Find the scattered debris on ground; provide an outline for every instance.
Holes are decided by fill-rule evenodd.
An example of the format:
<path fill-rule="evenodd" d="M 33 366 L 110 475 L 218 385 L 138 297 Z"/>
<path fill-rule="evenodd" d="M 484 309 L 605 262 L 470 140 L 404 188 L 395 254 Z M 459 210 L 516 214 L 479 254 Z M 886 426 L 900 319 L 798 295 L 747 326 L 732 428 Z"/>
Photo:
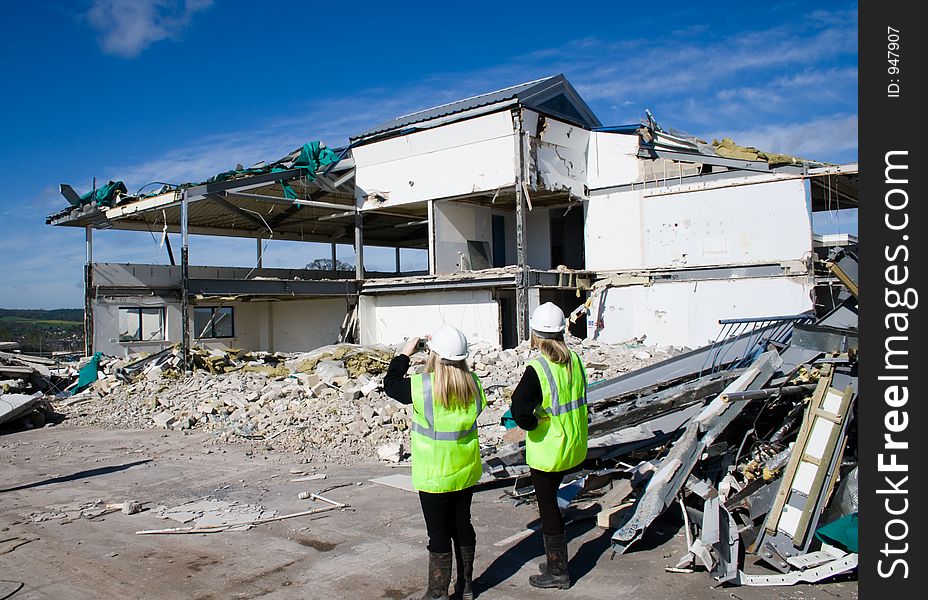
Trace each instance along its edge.
<path fill-rule="evenodd" d="M 214 434 L 210 443 L 214 445 L 236 440 L 256 446 L 269 445 L 303 455 L 308 460 L 348 463 L 376 460 L 398 463 L 408 455 L 408 431 L 411 407 L 398 404 L 382 392 L 383 376 L 396 350 L 390 347 L 337 344 L 302 353 L 245 352 L 237 349 L 193 351 L 190 371 L 183 377 L 180 350 L 175 347 L 147 357 L 100 360 L 98 377 L 82 392 L 55 400 L 55 409 L 67 415 L 69 423 L 122 428 L 158 428 L 183 431 L 204 430 Z M 503 442 L 506 429 L 499 422 L 509 407 L 509 396 L 520 378 L 530 353 L 527 344 L 507 350 L 482 344 L 473 346 L 469 363 L 482 380 L 490 408 L 480 416 L 481 442 L 490 450 Z M 580 352 L 593 382 L 627 372 L 670 356 L 675 350 L 644 347 L 639 340 L 613 345 L 575 338 L 569 343 Z M 424 354 L 413 356 L 412 370 L 424 367 Z"/>

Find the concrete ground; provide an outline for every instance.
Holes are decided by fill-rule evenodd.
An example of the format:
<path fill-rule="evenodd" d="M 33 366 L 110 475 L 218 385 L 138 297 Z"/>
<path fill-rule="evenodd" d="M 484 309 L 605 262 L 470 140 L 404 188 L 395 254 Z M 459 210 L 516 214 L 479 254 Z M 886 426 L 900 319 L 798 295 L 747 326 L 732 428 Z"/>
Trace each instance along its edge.
<path fill-rule="evenodd" d="M 0 587 L 0 598 L 23 583 L 13 600 L 195 599 L 199 600 L 321 598 L 397 599 L 421 592 L 427 566 L 426 533 L 416 494 L 368 482 L 370 478 L 409 471 L 383 464 L 352 466 L 301 463 L 292 456 L 267 448 L 249 452 L 239 444 L 205 450 L 203 435 L 151 430 L 121 431 L 77 427 L 65 424 L 0 436 L 0 553 Z M 478 596 L 485 599 L 566 598 L 581 599 L 632 598 L 639 600 L 672 598 L 797 599 L 858 598 L 858 585 L 852 576 L 823 584 L 776 588 L 714 587 L 707 573 L 675 574 L 664 572 L 685 552 L 685 538 L 676 514 L 664 516 L 630 554 L 611 558 L 610 532 L 597 527 L 594 518 L 580 519 L 567 528 L 574 586 L 568 591 L 531 589 L 527 580 L 543 552 L 539 533 L 512 544 L 495 545 L 534 524 L 537 516 L 533 503 L 513 507 L 504 494 L 506 487 L 480 491 L 474 497 L 473 518 L 478 537 L 475 573 Z M 351 505 L 351 509 L 263 524 L 246 531 L 188 535 L 135 535 L 136 531 L 180 526 L 147 510 L 131 516 L 116 512 L 93 518 L 36 522 L 30 515 L 50 512 L 48 506 L 98 500 L 114 503 L 132 500 L 171 507 L 205 497 L 262 505 L 286 515 L 320 505 L 297 497 L 301 491 L 315 492 L 342 484 L 323 495 Z M 327 473 L 325 479 L 293 484 L 292 468 Z M 11 538 L 37 539 L 9 550 Z"/>

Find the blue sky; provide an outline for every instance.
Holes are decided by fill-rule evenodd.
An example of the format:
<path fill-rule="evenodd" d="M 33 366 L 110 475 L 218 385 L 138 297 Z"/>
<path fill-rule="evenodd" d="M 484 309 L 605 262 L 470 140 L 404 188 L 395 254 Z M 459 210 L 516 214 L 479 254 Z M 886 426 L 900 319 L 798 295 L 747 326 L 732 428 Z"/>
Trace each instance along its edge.
<path fill-rule="evenodd" d="M 131 192 L 151 181 L 199 181 L 235 165 L 279 158 L 306 141 L 321 139 L 332 147 L 345 144 L 348 136 L 397 115 L 552 74 L 564 73 L 605 124 L 638 123 L 647 107 L 662 124 L 710 139 L 728 136 L 742 144 L 834 163 L 857 161 L 857 4 L 840 2 L 742 3 L 665 1 L 658 5 L 614 2 L 565 4 L 561 2 L 436 4 L 355 2 L 343 5 L 284 1 L 270 4 L 228 0 L 49 0 L 7 4 L 0 27 L 0 54 L 6 86 L 0 98 L 0 253 L 0 308 L 82 307 L 83 230 L 45 226 L 45 217 L 67 206 L 56 185 L 65 181 L 83 193 L 96 180 L 123 179 Z M 166 253 L 148 233 L 99 231 L 94 238 L 95 261 L 167 263 Z M 192 264 L 253 264 L 255 240 L 213 240 L 191 237 Z M 327 247 L 272 242 L 265 255 L 265 266 L 301 266 L 328 253 Z M 856 210 L 848 214 L 825 215 L 815 223 L 818 230 L 856 230 Z M 365 256 L 369 267 L 392 267 L 392 252 Z M 347 247 L 338 258 L 353 259 Z"/>

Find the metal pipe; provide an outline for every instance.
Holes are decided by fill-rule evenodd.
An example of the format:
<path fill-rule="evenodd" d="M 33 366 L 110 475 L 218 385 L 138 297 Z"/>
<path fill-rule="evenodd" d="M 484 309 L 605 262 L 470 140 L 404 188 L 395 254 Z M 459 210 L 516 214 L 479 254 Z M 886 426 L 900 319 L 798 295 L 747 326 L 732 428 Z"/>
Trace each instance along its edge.
<path fill-rule="evenodd" d="M 743 400 L 751 400 L 767 398 L 778 396 L 794 395 L 814 391 L 818 384 L 802 384 L 793 386 L 786 386 L 779 388 L 766 388 L 758 390 L 754 390 L 738 392 L 731 392 L 721 395 L 720 399 L 725 402 L 731 402 Z"/>

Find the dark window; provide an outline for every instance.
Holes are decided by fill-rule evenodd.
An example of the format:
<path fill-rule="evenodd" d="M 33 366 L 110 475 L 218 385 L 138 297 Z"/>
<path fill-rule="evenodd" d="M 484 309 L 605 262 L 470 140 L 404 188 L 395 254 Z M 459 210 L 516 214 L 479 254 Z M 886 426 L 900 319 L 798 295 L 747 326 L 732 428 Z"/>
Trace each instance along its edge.
<path fill-rule="evenodd" d="M 506 266 L 506 250 L 505 227 L 505 218 L 501 215 L 492 215 L 491 222 L 492 227 L 493 257 L 493 267 L 502 267 Z"/>
<path fill-rule="evenodd" d="M 233 314 L 233 307 L 194 307 L 194 332 L 196 339 L 211 338 L 229 338 L 234 337 Z"/>

